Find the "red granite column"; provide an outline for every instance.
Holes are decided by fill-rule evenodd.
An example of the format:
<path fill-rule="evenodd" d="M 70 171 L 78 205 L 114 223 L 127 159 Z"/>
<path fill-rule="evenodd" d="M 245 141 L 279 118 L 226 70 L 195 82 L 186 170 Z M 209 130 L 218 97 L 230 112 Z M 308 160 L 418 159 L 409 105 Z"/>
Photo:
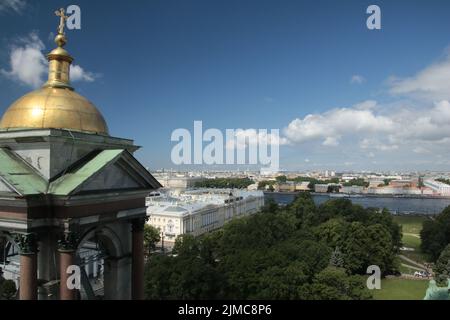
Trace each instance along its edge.
<path fill-rule="evenodd" d="M 67 272 L 68 267 L 74 264 L 74 251 L 69 251 L 65 252 L 63 251 L 59 251 L 60 275 L 60 300 L 76 300 L 76 289 L 72 289 L 68 287 L 67 282 L 69 275 Z"/>
<path fill-rule="evenodd" d="M 37 300 L 37 246 L 36 235 L 29 233 L 31 234 L 20 234 L 16 236 L 16 240 L 19 247 L 20 257 L 20 270 L 19 293 L 19 300 Z"/>
<path fill-rule="evenodd" d="M 132 224 L 132 283 L 131 281 L 132 289 L 132 300 L 144 300 L 144 229 L 145 219 L 136 219 Z"/>
<path fill-rule="evenodd" d="M 70 288 L 67 282 L 68 279 L 71 274 L 67 272 L 69 267 L 70 266 L 75 264 L 75 256 L 77 244 L 77 239 L 76 235 L 72 232 L 64 232 L 63 239 L 59 241 L 58 246 L 59 257 L 60 271 L 60 300 L 75 300 L 77 295 L 77 288 Z"/>

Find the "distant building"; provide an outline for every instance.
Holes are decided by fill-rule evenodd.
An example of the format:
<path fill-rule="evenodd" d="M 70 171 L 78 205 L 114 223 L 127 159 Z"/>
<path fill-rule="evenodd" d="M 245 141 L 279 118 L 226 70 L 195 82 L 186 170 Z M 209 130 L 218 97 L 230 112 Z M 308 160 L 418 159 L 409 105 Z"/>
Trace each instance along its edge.
<path fill-rule="evenodd" d="M 340 191 L 341 193 L 352 194 L 359 194 L 363 193 L 365 188 L 362 186 L 357 186 L 353 185 L 355 186 L 343 186 Z"/>
<path fill-rule="evenodd" d="M 298 184 L 296 184 L 295 189 L 297 191 L 308 191 L 310 190 L 309 186 L 310 182 L 308 181 L 303 181 Z"/>
<path fill-rule="evenodd" d="M 425 186 L 431 189 L 437 193 L 444 196 L 450 196 L 450 185 L 437 181 L 433 179 L 428 179 L 423 182 Z"/>
<path fill-rule="evenodd" d="M 385 185 L 384 180 L 374 179 L 369 179 L 369 186 L 367 187 L 379 187 L 380 185 L 383 186 Z"/>
<path fill-rule="evenodd" d="M 164 246 L 172 247 L 175 241 L 176 237 L 182 234 L 190 234 L 197 236 L 222 227 L 227 222 L 235 218 L 249 215 L 258 212 L 264 204 L 264 195 L 262 191 L 253 191 L 222 189 L 200 189 L 198 190 L 185 191 L 175 195 L 171 193 L 156 195 L 150 195 L 146 199 L 147 213 L 150 217 L 147 223 L 159 229 L 163 238 Z"/>
<path fill-rule="evenodd" d="M 407 188 L 405 187 L 412 188 L 416 188 L 418 185 L 418 179 L 395 179 L 397 180 L 392 180 L 389 182 L 389 186 L 393 188 Z"/>
<path fill-rule="evenodd" d="M 294 192 L 296 188 L 296 184 L 294 182 L 290 181 L 287 181 L 283 183 L 278 183 L 274 185 L 275 191 L 280 192 Z"/>
<path fill-rule="evenodd" d="M 185 189 L 194 187 L 197 182 L 201 182 L 205 180 L 205 178 L 203 177 L 194 177 L 183 175 L 158 174 L 154 174 L 154 176 L 158 181 L 160 183 L 166 188 L 172 188 Z"/>
<path fill-rule="evenodd" d="M 403 187 L 395 187 L 387 186 L 385 187 L 371 187 L 367 188 L 367 193 L 370 194 L 381 194 L 400 195 L 421 195 L 423 194 L 421 189 L 417 188 Z"/>
<path fill-rule="evenodd" d="M 315 192 L 320 193 L 324 193 L 328 192 L 328 190 L 329 184 L 315 184 L 314 189 Z"/>

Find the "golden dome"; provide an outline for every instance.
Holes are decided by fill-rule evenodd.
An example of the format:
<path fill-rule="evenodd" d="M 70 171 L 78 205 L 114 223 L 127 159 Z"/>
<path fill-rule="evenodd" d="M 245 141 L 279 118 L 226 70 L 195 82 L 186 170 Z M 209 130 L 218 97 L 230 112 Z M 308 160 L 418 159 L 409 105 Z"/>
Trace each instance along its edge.
<path fill-rule="evenodd" d="M 48 54 L 49 68 L 48 80 L 42 88 L 29 93 L 20 98 L 10 106 L 3 116 L 0 122 L 0 130 L 39 129 L 63 129 L 108 135 L 108 130 L 107 125 L 103 117 L 93 104 L 85 98 L 74 91 L 70 84 L 70 65 L 73 59 L 63 47 L 67 41 L 63 30 L 65 21 L 64 10 L 61 9 L 55 13 L 62 18 L 55 41 L 58 46 Z"/>
<path fill-rule="evenodd" d="M 0 123 L 0 128 L 9 130 L 13 129 L 38 128 L 46 128 L 65 129 L 103 134 L 108 134 L 108 130 L 107 125 L 103 117 L 93 104 L 85 98 L 77 93 L 67 88 L 62 88 L 45 87 L 29 93 L 20 98 L 10 106 L 3 116 Z"/>

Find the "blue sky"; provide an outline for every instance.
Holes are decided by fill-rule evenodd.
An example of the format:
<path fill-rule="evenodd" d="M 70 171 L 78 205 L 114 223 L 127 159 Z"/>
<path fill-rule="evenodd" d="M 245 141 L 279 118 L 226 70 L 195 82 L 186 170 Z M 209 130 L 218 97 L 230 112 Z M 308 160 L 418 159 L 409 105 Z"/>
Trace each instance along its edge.
<path fill-rule="evenodd" d="M 68 42 L 67 49 L 75 58 L 79 73 L 73 83 L 77 91 L 91 100 L 102 112 L 113 136 L 132 138 L 144 148 L 137 153 L 138 158 L 152 169 L 177 167 L 170 161 L 170 152 L 175 143 L 170 141 L 171 132 L 178 128 L 193 129 L 193 120 L 202 120 L 205 128 L 279 129 L 286 141 L 280 148 L 280 163 L 282 169 L 297 170 L 333 169 L 338 170 L 364 169 L 385 170 L 448 170 L 450 166 L 450 61 L 448 51 L 450 40 L 450 1 L 322 1 L 211 0 L 159 1 L 46 1 L 0 0 L 0 112 L 4 111 L 13 101 L 35 87 L 43 75 L 39 68 L 33 76 L 14 69 L 10 62 L 14 50 L 28 48 L 45 54 L 55 46 L 49 33 L 56 31 L 58 20 L 53 14 L 55 9 L 73 4 L 79 5 L 82 11 L 81 30 L 67 31 Z M 381 7 L 381 30 L 368 30 L 366 26 L 366 7 L 375 3 Z"/>

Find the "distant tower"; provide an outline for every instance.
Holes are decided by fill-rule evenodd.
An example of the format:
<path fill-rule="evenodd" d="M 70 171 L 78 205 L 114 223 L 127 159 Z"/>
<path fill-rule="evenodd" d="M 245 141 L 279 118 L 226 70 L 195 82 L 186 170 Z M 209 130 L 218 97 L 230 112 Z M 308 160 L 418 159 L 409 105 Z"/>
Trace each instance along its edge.
<path fill-rule="evenodd" d="M 48 81 L 39 89 L 25 95 L 12 104 L 2 117 L 0 127 L 0 264 L 5 264 L 4 277 L 18 281 L 20 299 L 143 299 L 143 274 L 144 270 L 143 229 L 146 217 L 145 195 L 161 186 L 153 177 L 132 155 L 139 147 L 133 144 L 132 140 L 110 137 L 106 123 L 102 115 L 92 103 L 74 91 L 69 78 L 70 65 L 73 59 L 64 47 L 67 41 L 64 31 L 65 18 L 64 10 L 60 9 L 57 13 L 61 20 L 55 40 L 57 47 L 48 54 L 49 68 Z M 81 284 L 80 291 L 67 284 L 69 266 L 79 266 Z"/>

